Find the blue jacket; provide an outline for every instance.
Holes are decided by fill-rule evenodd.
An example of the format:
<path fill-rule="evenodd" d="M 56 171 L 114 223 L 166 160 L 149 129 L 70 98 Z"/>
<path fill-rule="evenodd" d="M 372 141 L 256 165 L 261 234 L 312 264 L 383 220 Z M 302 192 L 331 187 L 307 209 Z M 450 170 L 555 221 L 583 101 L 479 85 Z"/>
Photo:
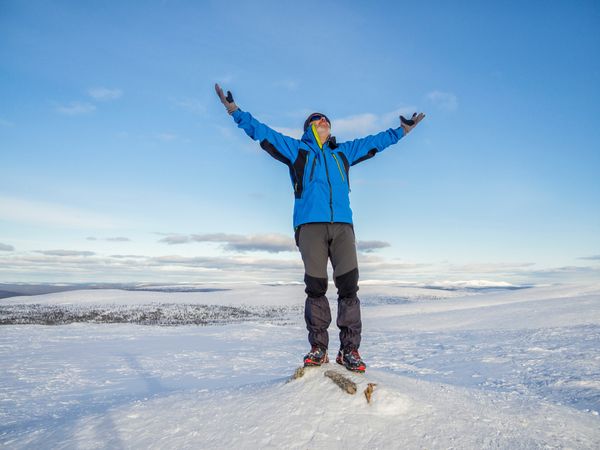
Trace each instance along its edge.
<path fill-rule="evenodd" d="M 238 109 L 232 114 L 235 121 L 251 138 L 260 142 L 260 146 L 273 157 L 288 166 L 295 197 L 293 224 L 295 229 L 304 223 L 317 222 L 332 222 L 352 223 L 352 213 L 349 200 L 350 185 L 349 176 L 350 167 L 371 158 L 389 146 L 398 142 L 404 135 L 403 128 L 390 129 L 367 137 L 337 144 L 333 138 L 321 144 L 314 125 L 309 127 L 300 140 L 283 135 L 255 119 L 250 113 Z"/>

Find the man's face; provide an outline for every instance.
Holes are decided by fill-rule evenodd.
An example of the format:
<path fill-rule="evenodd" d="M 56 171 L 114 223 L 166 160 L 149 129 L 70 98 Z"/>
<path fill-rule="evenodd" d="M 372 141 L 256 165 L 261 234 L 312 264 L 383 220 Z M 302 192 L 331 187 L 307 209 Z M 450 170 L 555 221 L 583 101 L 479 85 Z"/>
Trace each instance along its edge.
<path fill-rule="evenodd" d="M 311 125 L 313 125 L 314 124 L 317 130 L 317 132 L 321 133 L 325 132 L 326 133 L 330 133 L 330 126 L 328 122 L 325 117 L 321 117 L 316 120 L 312 120 Z"/>

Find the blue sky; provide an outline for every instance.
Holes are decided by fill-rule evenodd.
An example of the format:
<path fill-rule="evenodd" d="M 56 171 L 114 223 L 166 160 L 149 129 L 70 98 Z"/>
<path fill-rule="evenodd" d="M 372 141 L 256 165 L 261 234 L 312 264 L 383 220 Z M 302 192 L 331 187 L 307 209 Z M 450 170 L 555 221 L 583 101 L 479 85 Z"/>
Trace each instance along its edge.
<path fill-rule="evenodd" d="M 397 126 L 399 112 L 424 111 L 428 117 L 404 140 L 351 171 L 351 198 L 359 247 L 361 278 L 413 281 L 493 280 L 519 284 L 596 279 L 600 273 L 600 126 L 600 5 L 596 2 L 316 2 L 168 1 L 154 2 L 2 1 L 0 11 L 0 281 L 221 281 L 225 280 L 302 281 L 302 264 L 291 240 L 293 196 L 286 167 L 271 158 L 234 125 L 214 93 L 215 82 L 232 91 L 239 106 L 272 127 L 291 135 L 297 135 L 308 112 L 325 111 L 333 122 L 332 133 L 343 141 Z"/>

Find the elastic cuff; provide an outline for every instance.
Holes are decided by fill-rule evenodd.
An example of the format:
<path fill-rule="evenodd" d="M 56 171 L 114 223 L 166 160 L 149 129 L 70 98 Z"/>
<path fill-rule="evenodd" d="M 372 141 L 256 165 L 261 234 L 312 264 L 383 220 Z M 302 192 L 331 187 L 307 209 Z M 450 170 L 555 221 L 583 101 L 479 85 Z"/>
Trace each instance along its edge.
<path fill-rule="evenodd" d="M 234 119 L 238 124 L 241 119 L 241 115 L 243 111 L 238 107 L 236 110 L 230 113 L 229 113 Z"/>

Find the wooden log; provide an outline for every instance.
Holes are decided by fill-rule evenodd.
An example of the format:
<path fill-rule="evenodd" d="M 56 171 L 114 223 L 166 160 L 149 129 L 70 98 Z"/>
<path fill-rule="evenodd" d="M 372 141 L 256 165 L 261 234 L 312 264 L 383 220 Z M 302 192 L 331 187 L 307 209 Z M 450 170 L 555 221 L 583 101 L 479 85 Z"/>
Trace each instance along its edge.
<path fill-rule="evenodd" d="M 374 383 L 368 383 L 367 387 L 364 391 L 364 394 L 368 403 L 372 402 L 371 401 L 372 394 L 374 390 L 374 388 L 378 385 Z"/>
<path fill-rule="evenodd" d="M 355 394 L 357 390 L 356 383 L 344 376 L 337 372 L 332 370 L 329 370 L 324 373 L 325 376 L 329 378 L 344 391 L 350 394 Z"/>
<path fill-rule="evenodd" d="M 301 366 L 297 368 L 292 376 L 289 381 L 295 380 L 302 377 L 305 373 L 305 367 Z"/>

